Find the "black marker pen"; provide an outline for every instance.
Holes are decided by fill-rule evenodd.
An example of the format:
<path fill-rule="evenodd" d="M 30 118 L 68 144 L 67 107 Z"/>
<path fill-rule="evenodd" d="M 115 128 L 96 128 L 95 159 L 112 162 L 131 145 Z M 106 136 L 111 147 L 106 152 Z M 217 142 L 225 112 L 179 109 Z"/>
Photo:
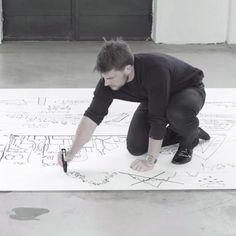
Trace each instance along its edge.
<path fill-rule="evenodd" d="M 61 156 L 62 154 L 61 158 L 62 158 L 63 169 L 66 174 L 67 170 L 67 162 L 65 161 L 66 151 L 64 148 L 62 149 L 61 150 Z"/>

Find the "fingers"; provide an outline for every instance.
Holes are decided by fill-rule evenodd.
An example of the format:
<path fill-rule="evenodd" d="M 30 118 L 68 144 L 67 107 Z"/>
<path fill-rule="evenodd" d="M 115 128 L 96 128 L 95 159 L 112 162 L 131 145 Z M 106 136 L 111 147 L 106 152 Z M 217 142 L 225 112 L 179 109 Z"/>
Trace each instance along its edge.
<path fill-rule="evenodd" d="M 138 160 L 133 161 L 130 166 L 132 169 L 136 169 L 135 168 L 140 160 L 136 159 Z"/>
<path fill-rule="evenodd" d="M 132 162 L 130 167 L 134 170 L 139 171 L 140 171 L 141 167 L 140 164 L 140 160 L 134 160 L 136 161 Z"/>
<path fill-rule="evenodd" d="M 146 171 L 146 169 L 142 162 L 141 161 L 137 163 L 134 167 L 135 170 L 141 172 L 142 171 Z"/>
<path fill-rule="evenodd" d="M 140 160 L 136 159 L 138 160 L 133 161 L 130 166 L 130 168 L 131 168 L 136 171 L 140 171 L 141 173 L 141 171 L 145 171 L 152 170 L 154 168 L 154 164 L 153 166 L 147 165 L 145 164 L 145 160 Z"/>
<path fill-rule="evenodd" d="M 62 158 L 62 154 L 61 150 L 58 154 L 57 158 L 58 160 L 58 164 L 63 167 Z M 69 152 L 67 152 L 65 158 L 63 159 L 67 162 L 73 161 L 71 160 L 74 158 L 69 155 Z"/>
<path fill-rule="evenodd" d="M 58 154 L 57 159 L 58 159 L 58 163 L 62 168 L 63 165 L 61 155 L 62 155 L 61 150 Z"/>
<path fill-rule="evenodd" d="M 68 162 L 72 161 L 73 158 L 69 157 L 69 155 L 66 155 L 65 157 L 65 161 Z"/>

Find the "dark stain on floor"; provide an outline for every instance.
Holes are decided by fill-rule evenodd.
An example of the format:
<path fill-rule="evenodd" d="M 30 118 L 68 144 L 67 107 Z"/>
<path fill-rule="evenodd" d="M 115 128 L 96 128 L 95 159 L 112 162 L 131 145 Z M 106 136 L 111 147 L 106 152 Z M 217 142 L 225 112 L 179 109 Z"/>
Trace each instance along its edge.
<path fill-rule="evenodd" d="M 10 217 L 11 219 L 18 220 L 26 221 L 29 220 L 41 220 L 36 217 L 38 217 L 44 214 L 49 213 L 49 210 L 44 208 L 35 208 L 19 207 L 20 208 L 15 208 L 11 210 L 16 214 L 11 214 Z"/>

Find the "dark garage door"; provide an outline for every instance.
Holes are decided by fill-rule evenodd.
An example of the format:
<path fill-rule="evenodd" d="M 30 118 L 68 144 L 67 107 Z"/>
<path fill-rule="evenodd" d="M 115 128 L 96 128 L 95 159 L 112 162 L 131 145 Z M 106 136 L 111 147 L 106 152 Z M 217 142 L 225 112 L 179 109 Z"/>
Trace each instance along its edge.
<path fill-rule="evenodd" d="M 3 0 L 3 18 L 4 16 L 3 30 L 4 40 L 62 40 L 71 39 L 71 1 L 65 0 Z"/>
<path fill-rule="evenodd" d="M 79 40 L 86 40 L 101 39 L 101 37 L 110 37 L 121 36 L 125 39 L 142 40 L 150 37 L 151 31 L 152 19 L 151 15 L 152 7 L 152 0 L 81 0 L 77 2 L 76 11 L 77 12 L 76 19 L 77 26 L 76 31 L 76 38 Z"/>
<path fill-rule="evenodd" d="M 3 18 L 4 16 L 3 30 L 4 40 L 100 40 L 104 37 L 108 39 L 112 37 L 122 37 L 126 40 L 145 40 L 150 38 L 152 23 L 152 0 L 3 0 Z"/>

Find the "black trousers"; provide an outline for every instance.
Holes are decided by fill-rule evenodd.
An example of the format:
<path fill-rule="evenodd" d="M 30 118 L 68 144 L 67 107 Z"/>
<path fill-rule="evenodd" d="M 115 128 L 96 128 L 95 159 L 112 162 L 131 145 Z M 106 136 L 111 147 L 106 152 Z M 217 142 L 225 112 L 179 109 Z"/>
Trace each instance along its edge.
<path fill-rule="evenodd" d="M 187 88 L 178 92 L 171 96 L 166 112 L 166 117 L 168 124 L 165 135 L 163 139 L 162 146 L 167 146 L 175 143 L 179 143 L 182 147 L 192 148 L 193 143 L 196 138 L 198 134 L 199 120 L 197 117 L 197 115 L 205 103 L 205 99 L 206 95 L 203 84 L 196 87 Z M 148 110 L 147 103 L 141 103 L 138 107 L 134 114 L 130 124 L 127 136 L 127 148 L 129 152 L 133 155 L 141 155 L 147 152 L 148 149 L 150 125 L 148 121 Z"/>

